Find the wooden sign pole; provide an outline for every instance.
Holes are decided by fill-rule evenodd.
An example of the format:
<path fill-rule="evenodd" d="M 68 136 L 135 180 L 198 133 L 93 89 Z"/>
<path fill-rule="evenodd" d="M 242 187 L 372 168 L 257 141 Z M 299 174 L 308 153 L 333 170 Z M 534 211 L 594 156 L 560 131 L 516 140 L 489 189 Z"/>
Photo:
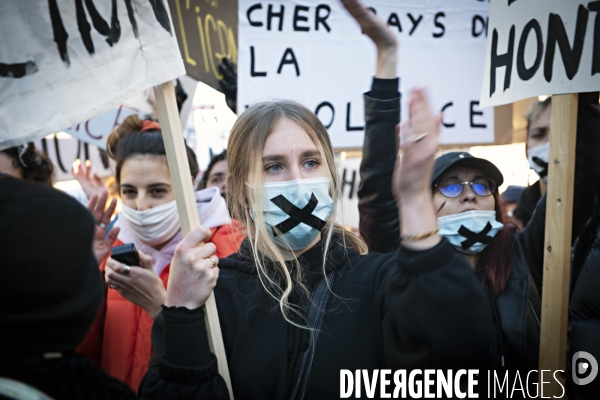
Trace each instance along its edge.
<path fill-rule="evenodd" d="M 185 235 L 193 229 L 200 226 L 200 221 L 197 209 L 192 182 L 176 101 L 173 82 L 169 81 L 154 88 L 160 124 L 166 151 L 167 159 L 176 199 L 183 234 Z M 219 373 L 226 382 L 229 392 L 229 397 L 233 400 L 233 393 L 217 310 L 214 294 L 211 294 L 205 304 L 206 314 L 205 320 L 208 334 L 210 348 L 217 358 Z"/>
<path fill-rule="evenodd" d="M 545 381 L 543 392 L 545 396 L 558 396 L 563 394 L 563 390 L 551 374 L 558 370 L 566 371 L 566 346 L 568 313 L 573 201 L 577 116 L 578 94 L 570 94 L 556 95 L 552 97 L 550 147 L 545 234 L 544 272 L 543 281 L 541 331 L 539 368 L 540 372 L 540 389 Z M 542 376 L 541 370 L 551 370 Z"/>

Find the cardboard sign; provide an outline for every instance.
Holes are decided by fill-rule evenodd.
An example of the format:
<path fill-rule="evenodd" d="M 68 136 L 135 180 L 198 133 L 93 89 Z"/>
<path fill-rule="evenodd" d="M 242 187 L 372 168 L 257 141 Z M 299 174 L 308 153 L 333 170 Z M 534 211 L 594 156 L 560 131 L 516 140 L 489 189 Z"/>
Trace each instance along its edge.
<path fill-rule="evenodd" d="M 217 69 L 223 58 L 229 59 L 232 63 L 237 64 L 237 51 L 238 7 L 237 0 L 168 0 L 169 7 L 172 15 L 181 53 L 183 57 L 186 71 L 188 75 L 220 91 L 218 81 L 223 77 Z"/>
<path fill-rule="evenodd" d="M 60 2 L 56 0 L 33 0 L 14 2 L 0 2 L 0 149 L 22 144 L 74 126 L 118 106 L 125 100 L 146 89 L 185 74 L 167 4 L 164 0 L 130 0 L 106 2 L 90 1 Z"/>
<path fill-rule="evenodd" d="M 369 90 L 375 70 L 376 52 L 374 45 L 338 1 L 311 0 L 295 1 L 275 1 L 239 0 L 239 13 L 238 110 L 242 111 L 251 103 L 276 98 L 292 99 L 302 103 L 315 112 L 329 130 L 335 148 L 362 148 L 364 132 L 363 93 Z M 365 4 L 373 8 L 395 33 L 399 43 L 398 73 L 401 78 L 400 93 L 407 93 L 413 86 L 427 86 L 435 109 L 444 112 L 444 127 L 441 140 L 443 144 L 476 143 L 490 143 L 494 141 L 493 110 L 481 110 L 479 106 L 485 50 L 488 3 L 472 0 L 455 0 L 451 2 L 425 2 L 421 0 L 366 0 Z"/>
<path fill-rule="evenodd" d="M 481 106 L 484 107 L 509 103 L 529 97 L 544 95 L 594 91 L 600 89 L 600 1 L 562 0 L 500 0 L 491 2 L 489 33 L 486 54 L 484 82 L 481 94 Z"/>

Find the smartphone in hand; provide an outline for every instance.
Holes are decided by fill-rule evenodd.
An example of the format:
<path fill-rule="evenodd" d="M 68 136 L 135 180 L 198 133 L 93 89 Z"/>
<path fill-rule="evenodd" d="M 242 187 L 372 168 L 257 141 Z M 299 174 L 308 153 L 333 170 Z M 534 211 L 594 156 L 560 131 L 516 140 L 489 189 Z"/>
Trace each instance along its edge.
<path fill-rule="evenodd" d="M 119 246 L 113 247 L 111 250 L 111 258 L 124 264 L 132 267 L 136 266 L 137 267 L 141 266 L 137 251 L 133 243 L 130 243 Z"/>

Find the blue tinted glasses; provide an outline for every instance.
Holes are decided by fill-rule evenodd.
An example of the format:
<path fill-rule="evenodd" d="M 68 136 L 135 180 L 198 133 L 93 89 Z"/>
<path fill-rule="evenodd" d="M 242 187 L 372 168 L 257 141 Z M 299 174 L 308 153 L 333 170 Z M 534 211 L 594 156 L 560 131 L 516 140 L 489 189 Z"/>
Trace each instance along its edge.
<path fill-rule="evenodd" d="M 444 196 L 448 198 L 454 198 L 460 196 L 464 189 L 464 185 L 470 185 L 474 193 L 479 196 L 484 197 L 490 196 L 495 192 L 496 188 L 495 182 L 488 178 L 478 178 L 470 182 L 463 182 L 459 179 L 455 178 L 447 178 L 442 180 L 433 186 Z"/>

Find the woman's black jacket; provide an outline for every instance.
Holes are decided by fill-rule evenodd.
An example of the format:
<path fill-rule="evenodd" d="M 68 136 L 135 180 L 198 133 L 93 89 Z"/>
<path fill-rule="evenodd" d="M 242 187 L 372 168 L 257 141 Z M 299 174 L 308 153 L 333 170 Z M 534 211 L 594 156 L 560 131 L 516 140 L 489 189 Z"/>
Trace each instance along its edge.
<path fill-rule="evenodd" d="M 490 304 L 498 312 L 503 340 L 499 342 L 499 353 L 504 356 L 507 369 L 536 370 L 538 365 L 540 322 L 540 296 L 542 283 L 546 205 L 544 196 L 538 204 L 530 223 L 515 237 L 512 271 L 504 291 Z M 372 97 L 377 88 L 385 84 L 394 85 L 394 80 L 375 80 L 373 90 L 365 95 L 365 107 L 366 133 L 360 170 L 361 180 L 359 192 L 360 231 L 372 251 L 388 252 L 398 248 L 400 227 L 397 207 L 391 191 L 392 174 L 398 148 L 394 128 L 398 122 L 400 113 L 400 101 L 399 97 L 382 100 Z M 575 188 L 573 218 L 573 233 L 575 237 L 592 213 L 600 181 L 600 164 L 597 159 L 600 152 L 600 108 L 598 104 L 598 93 L 580 93 L 579 100 L 577 136 Z M 448 265 L 452 264 L 454 260 L 448 260 Z M 495 368 L 501 365 L 491 365 Z"/>
<path fill-rule="evenodd" d="M 495 342 L 491 308 L 486 296 L 465 259 L 445 240 L 426 252 L 415 252 L 401 248 L 390 254 L 373 253 L 362 256 L 343 245 L 335 236 L 326 255 L 325 269 L 328 275 L 338 273 L 326 311 L 315 354 L 305 399 L 334 399 L 340 397 L 340 370 L 367 370 L 370 377 L 375 369 L 441 369 L 478 368 L 489 364 L 494 356 Z M 237 399 L 286 399 L 293 370 L 308 346 L 309 331 L 293 326 L 283 318 L 277 304 L 262 288 L 246 239 L 237 253 L 219 262 L 220 276 L 214 290 L 234 394 Z M 164 308 L 154 324 L 152 334 L 153 353 L 148 371 L 141 385 L 140 396 L 146 399 L 224 399 L 228 397 L 225 383 L 217 371 L 216 358 L 209 352 L 203 309 Z M 305 272 L 304 284 L 311 289 L 323 275 L 324 247 L 323 240 L 299 257 Z M 294 296 L 295 302 L 301 304 L 305 314 L 307 305 L 301 296 Z"/>

